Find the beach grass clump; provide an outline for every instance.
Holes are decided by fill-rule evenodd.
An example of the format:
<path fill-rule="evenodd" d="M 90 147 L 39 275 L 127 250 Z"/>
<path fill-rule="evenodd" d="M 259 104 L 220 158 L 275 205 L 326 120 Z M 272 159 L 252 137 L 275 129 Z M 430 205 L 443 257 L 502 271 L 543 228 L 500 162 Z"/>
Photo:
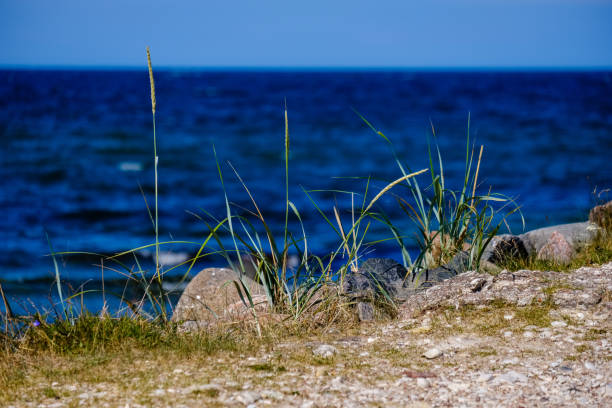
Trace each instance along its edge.
<path fill-rule="evenodd" d="M 505 223 L 507 227 L 506 218 L 517 212 L 525 225 L 519 207 L 511 198 L 491 191 L 480 194 L 479 175 L 484 146 L 480 146 L 477 160 L 470 138 L 470 117 L 468 116 L 463 183 L 456 189 L 447 185 L 442 156 L 437 142 L 435 129 L 432 122 L 431 129 L 434 141 L 434 149 L 428 138 L 428 155 L 430 182 L 426 184 L 420 184 L 417 178 L 408 178 L 403 185 L 408 189 L 408 197 L 396 195 L 396 199 L 400 208 L 413 223 L 417 230 L 416 241 L 421 250 L 418 256 L 413 260 L 408 253 L 407 237 L 393 225 L 393 221 L 383 214 L 378 214 L 379 219 L 389 227 L 402 252 L 404 265 L 417 275 L 425 268 L 431 268 L 448 263 L 457 252 L 464 251 L 470 256 L 468 268 L 478 270 L 484 249 Z M 390 139 L 383 133 L 372 125 L 367 119 L 357 112 L 366 125 L 387 143 L 391 150 L 394 160 L 400 171 L 404 175 L 410 172 L 410 167 L 400 159 Z"/>
<path fill-rule="evenodd" d="M 252 294 L 243 280 L 244 275 L 252 278 L 263 286 L 269 306 L 274 312 L 288 315 L 295 321 L 305 316 L 317 316 L 316 320 L 321 320 L 321 316 L 327 316 L 324 320 L 328 323 L 345 314 L 339 311 L 347 308 L 346 300 L 342 295 L 342 284 L 347 273 L 357 271 L 364 242 L 372 220 L 373 209 L 378 200 L 395 186 L 428 170 L 424 169 L 403 176 L 385 186 L 372 198 L 368 200 L 367 188 L 359 207 L 355 209 L 354 198 L 355 194 L 351 193 L 352 210 L 348 227 L 335 206 L 331 215 L 322 209 L 308 191 L 304 191 L 320 215 L 335 233 L 338 239 L 337 243 L 328 255 L 320 256 L 309 252 L 308 238 L 300 212 L 289 197 L 289 149 L 290 143 L 287 111 L 285 107 L 284 117 L 285 123 L 284 154 L 285 170 L 285 202 L 284 227 L 279 235 L 274 233 L 253 195 L 235 168 L 228 164 L 253 205 L 251 209 L 241 208 L 243 214 L 237 214 L 229 203 L 223 173 L 218 159 L 216 160 L 220 183 L 223 188 L 227 216 L 222 221 L 209 216 L 213 223 L 207 225 L 226 261 L 236 273 L 237 278 L 234 284 L 243 302 L 252 312 L 254 320 L 258 321 Z M 231 237 L 232 247 L 225 247 L 219 231 L 224 231 Z M 298 224 L 298 231 L 292 231 L 289 223 L 290 217 Z"/>

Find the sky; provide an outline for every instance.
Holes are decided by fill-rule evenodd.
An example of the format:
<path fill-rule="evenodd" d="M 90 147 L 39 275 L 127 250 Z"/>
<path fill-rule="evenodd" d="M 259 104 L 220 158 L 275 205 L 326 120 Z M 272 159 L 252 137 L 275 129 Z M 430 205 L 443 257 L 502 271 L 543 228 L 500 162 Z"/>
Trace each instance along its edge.
<path fill-rule="evenodd" d="M 77 0 L 0 0 L 0 66 L 123 67 L 141 67 L 146 46 L 150 45 L 155 65 L 169 67 L 399 67 L 407 68 L 447 67 L 559 67 L 612 68 L 612 0 L 310 0 L 306 1 L 276 0 L 109 0 L 99 1 Z"/>

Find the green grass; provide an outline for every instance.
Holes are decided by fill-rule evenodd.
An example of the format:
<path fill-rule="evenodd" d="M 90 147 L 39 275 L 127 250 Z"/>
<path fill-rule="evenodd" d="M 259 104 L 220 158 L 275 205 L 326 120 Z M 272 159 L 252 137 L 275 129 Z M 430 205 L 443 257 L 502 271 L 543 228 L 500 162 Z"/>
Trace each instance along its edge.
<path fill-rule="evenodd" d="M 417 275 L 425 268 L 430 268 L 447 263 L 458 251 L 465 250 L 469 256 L 469 269 L 480 269 L 480 259 L 485 248 L 492 238 L 515 212 L 525 224 L 518 205 L 511 198 L 489 191 L 483 193 L 477 192 L 483 188 L 479 183 L 479 174 L 484 146 L 480 146 L 477 160 L 474 147 L 470 142 L 470 116 L 468 115 L 463 183 L 454 189 L 446 183 L 443 160 L 437 141 L 434 125 L 430 123 L 435 147 L 433 150 L 428 138 L 428 155 L 430 184 L 422 184 L 415 178 L 406 179 L 404 184 L 409 194 L 396 196 L 398 204 L 417 229 L 417 242 L 421 249 L 420 253 L 415 259 L 411 259 L 407 247 L 406 236 L 394 226 L 393 221 L 383 214 L 377 214 L 377 219 L 387 225 L 402 252 L 404 265 Z M 360 114 L 357 113 L 372 131 L 388 144 L 395 162 L 401 173 L 405 175 L 410 172 L 410 166 L 399 158 L 389 137 L 378 130 Z"/>
<path fill-rule="evenodd" d="M 135 348 L 144 350 L 169 349 L 187 353 L 195 349 L 205 353 L 213 353 L 220 350 L 236 350 L 239 346 L 233 330 L 210 332 L 202 331 L 194 334 L 180 333 L 177 325 L 161 323 L 143 319 L 125 316 L 118 318 L 104 317 L 88 314 L 83 314 L 73 321 L 57 320 L 52 323 L 42 323 L 36 327 L 30 327 L 23 332 L 19 339 L 12 342 L 8 340 L 6 344 L 8 350 L 32 350 L 62 354 L 94 354 L 102 352 L 112 352 Z M 242 335 L 248 334 L 243 331 Z"/>

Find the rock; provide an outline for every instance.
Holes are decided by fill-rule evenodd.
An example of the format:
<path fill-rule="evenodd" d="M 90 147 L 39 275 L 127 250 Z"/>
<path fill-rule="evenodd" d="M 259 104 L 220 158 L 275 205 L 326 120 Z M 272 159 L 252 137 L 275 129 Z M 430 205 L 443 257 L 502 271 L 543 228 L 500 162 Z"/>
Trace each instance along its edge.
<path fill-rule="evenodd" d="M 436 348 L 431 348 L 423 354 L 423 358 L 424 357 L 428 359 L 434 359 L 441 356 L 443 354 L 442 351 Z"/>
<path fill-rule="evenodd" d="M 508 234 L 501 234 L 503 235 L 494 236 L 485 248 L 481 257 L 481 262 L 486 262 L 496 264 L 501 262 L 509 258 L 517 258 L 522 259 L 527 258 L 528 252 L 523 242 L 519 236 Z"/>
<path fill-rule="evenodd" d="M 553 321 L 552 323 L 551 321 L 551 326 L 555 328 L 557 328 L 566 327 L 567 325 L 568 324 L 563 321 Z"/>
<path fill-rule="evenodd" d="M 572 259 L 574 252 L 572 245 L 568 242 L 562 234 L 555 230 L 552 233 L 544 245 L 537 251 L 537 259 L 542 260 L 546 260 L 562 264 L 568 264 Z"/>
<path fill-rule="evenodd" d="M 518 236 L 524 244 L 528 254 L 533 255 L 537 254 L 540 250 L 549 240 L 554 232 L 562 235 L 569 245 L 576 249 L 589 243 L 596 237 L 600 230 L 597 225 L 589 222 L 581 222 L 579 223 L 564 224 L 533 230 Z"/>
<path fill-rule="evenodd" d="M 487 305 L 496 300 L 501 300 L 508 304 L 520 306 L 527 306 L 533 303 L 540 303 L 550 299 L 558 306 L 569 307 L 580 306 L 584 307 L 598 304 L 603 298 L 607 290 L 612 289 L 612 262 L 598 267 L 584 267 L 568 273 L 562 273 L 551 271 L 529 271 L 523 270 L 514 272 L 504 271 L 495 277 L 473 271 L 466 272 L 453 277 L 425 290 L 416 293 L 406 302 L 399 306 L 399 317 L 403 320 L 411 319 L 424 312 L 442 307 L 457 307 L 465 305 Z M 482 289 L 473 292 L 475 279 L 485 279 L 484 283 L 477 283 Z M 551 287 L 553 291 L 546 291 Z"/>
<path fill-rule="evenodd" d="M 474 292 L 480 291 L 487 282 L 487 280 L 483 278 L 474 278 L 470 283 L 470 289 L 473 293 Z"/>
<path fill-rule="evenodd" d="M 566 307 L 587 306 L 597 305 L 602 299 L 603 291 L 599 288 L 587 288 L 580 290 L 560 289 L 553 294 L 553 302 L 558 306 Z"/>
<path fill-rule="evenodd" d="M 430 287 L 434 286 L 439 283 L 467 271 L 469 264 L 469 256 L 467 252 L 461 251 L 456 254 L 448 264 L 432 269 L 426 269 L 419 273 L 410 274 L 405 285 L 408 289 L 407 293 L 412 294 Z"/>
<path fill-rule="evenodd" d="M 239 310 L 242 303 L 235 284 L 239 278 L 233 270 L 225 268 L 207 268 L 198 273 L 189 283 L 180 297 L 173 314 L 172 321 L 177 322 L 185 322 L 190 321 L 197 322 L 197 326 L 205 326 L 205 322 L 209 322 L 221 318 L 232 318 L 233 314 L 244 312 L 244 308 Z M 260 305 L 264 291 L 263 286 L 243 275 L 242 280 Z"/>
<path fill-rule="evenodd" d="M 358 316 L 360 321 L 370 321 L 374 320 L 374 309 L 371 303 L 367 302 L 358 302 L 357 304 L 357 308 Z"/>
<path fill-rule="evenodd" d="M 506 382 L 510 383 L 521 382 L 528 382 L 528 377 L 521 373 L 514 371 L 511 370 L 504 374 L 502 374 L 496 377 L 493 382 L 495 383 Z"/>
<path fill-rule="evenodd" d="M 430 386 L 430 382 L 427 378 L 423 378 L 419 377 L 416 381 L 418 387 L 426 388 Z"/>
<path fill-rule="evenodd" d="M 612 230 L 612 201 L 609 201 L 603 205 L 599 205 L 592 208 L 589 214 L 589 221 L 592 223 L 597 225 L 605 230 Z"/>
<path fill-rule="evenodd" d="M 337 349 L 333 346 L 327 344 L 323 344 L 313 349 L 313 355 L 319 358 L 330 358 L 334 356 L 337 352 Z"/>
<path fill-rule="evenodd" d="M 354 298 L 371 300 L 375 298 L 388 296 L 394 299 L 402 296 L 407 270 L 400 264 L 391 259 L 383 258 L 370 258 L 359 265 L 358 271 L 349 273 L 346 278 L 343 285 L 343 292 L 348 295 Z"/>
<path fill-rule="evenodd" d="M 256 402 L 260 399 L 261 399 L 261 395 L 259 393 L 252 391 L 243 391 L 234 396 L 235 400 L 247 406 Z"/>

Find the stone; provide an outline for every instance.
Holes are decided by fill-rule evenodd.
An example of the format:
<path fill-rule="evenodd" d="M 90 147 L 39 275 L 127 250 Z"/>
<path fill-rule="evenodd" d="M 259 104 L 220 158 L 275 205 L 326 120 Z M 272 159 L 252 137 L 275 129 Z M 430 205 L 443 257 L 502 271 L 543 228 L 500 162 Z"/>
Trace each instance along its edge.
<path fill-rule="evenodd" d="M 359 302 L 358 301 L 357 306 L 358 317 L 360 321 L 370 321 L 374 320 L 374 309 L 371 303 L 369 302 Z"/>
<path fill-rule="evenodd" d="M 584 362 L 584 367 L 589 370 L 595 370 L 596 368 L 596 366 L 591 363 L 587 361 L 588 362 Z"/>
<path fill-rule="evenodd" d="M 501 262 L 509 258 L 515 258 L 524 259 L 528 256 L 528 252 L 521 238 L 517 236 L 509 234 L 503 234 L 493 237 L 489 243 L 485 248 L 481 257 L 481 262 L 486 262 L 496 264 Z"/>
<path fill-rule="evenodd" d="M 474 278 L 470 283 L 470 289 L 473 293 L 474 292 L 480 291 L 487 282 L 487 280 L 483 278 Z"/>
<path fill-rule="evenodd" d="M 358 270 L 347 275 L 343 284 L 343 292 L 353 298 L 371 300 L 378 297 L 390 297 L 394 299 L 402 296 L 404 286 L 404 282 L 408 272 L 402 265 L 391 259 L 383 258 L 370 258 L 359 265 Z"/>
<path fill-rule="evenodd" d="M 430 386 L 430 381 L 426 378 L 419 377 L 416 381 L 418 387 L 426 388 Z"/>
<path fill-rule="evenodd" d="M 528 255 L 537 255 L 541 248 L 546 245 L 554 232 L 558 232 L 572 248 L 576 249 L 593 241 L 597 235 L 601 230 L 597 225 L 589 222 L 580 222 L 576 223 L 564 224 L 548 227 L 538 229 L 527 232 L 518 236 L 524 245 Z"/>
<path fill-rule="evenodd" d="M 568 273 L 562 273 L 551 271 L 531 271 L 521 270 L 513 272 L 505 271 L 496 276 L 492 276 L 471 271 L 460 274 L 414 294 L 408 301 L 400 305 L 398 310 L 400 319 L 404 321 L 414 318 L 429 310 L 434 310 L 441 307 L 458 307 L 466 305 L 485 306 L 494 301 L 499 300 L 512 305 L 523 306 L 544 303 L 550 296 L 556 305 L 567 307 L 587 307 L 599 304 L 604 298 L 607 288 L 612 288 L 612 262 L 596 267 L 583 267 Z M 474 280 L 481 278 L 486 280 L 479 291 L 472 291 Z M 546 292 L 548 288 L 553 288 L 552 294 Z"/>
<path fill-rule="evenodd" d="M 231 319 L 233 314 L 244 312 L 244 308 L 240 309 L 242 302 L 235 284 L 239 279 L 238 274 L 231 269 L 225 268 L 207 268 L 198 273 L 189 283 L 180 297 L 173 314 L 172 321 L 177 322 L 185 322 L 189 321 L 196 322 L 198 327 L 205 326 L 205 322 L 210 322 L 222 318 Z M 242 281 L 250 290 L 260 307 L 264 291 L 263 286 L 246 276 L 242 276 Z"/>
<path fill-rule="evenodd" d="M 337 349 L 333 346 L 327 344 L 323 344 L 313 349 L 313 355 L 319 358 L 325 358 L 325 359 L 333 357 L 337 352 Z"/>
<path fill-rule="evenodd" d="M 589 214 L 589 221 L 592 223 L 597 225 L 603 229 L 609 231 L 612 229 L 612 201 L 608 201 L 607 203 L 600 205 L 596 206 L 592 208 Z"/>
<path fill-rule="evenodd" d="M 235 400 L 247 406 L 256 402 L 260 399 L 261 399 L 261 395 L 259 393 L 252 391 L 243 391 L 234 396 Z"/>
<path fill-rule="evenodd" d="M 568 264 L 571 260 L 574 253 L 574 249 L 570 243 L 565 238 L 562 234 L 555 230 L 552 233 L 544 245 L 537 251 L 537 259 L 542 260 L 546 260 L 562 264 Z"/>
<path fill-rule="evenodd" d="M 431 348 L 424 353 L 423 356 L 424 357 L 428 359 L 434 359 L 441 356 L 443 353 L 442 351 L 436 348 Z"/>
<path fill-rule="evenodd" d="M 494 383 L 506 382 L 511 383 L 520 382 L 524 382 L 524 383 L 528 382 L 528 377 L 521 373 L 512 370 L 498 376 L 494 379 Z"/>

